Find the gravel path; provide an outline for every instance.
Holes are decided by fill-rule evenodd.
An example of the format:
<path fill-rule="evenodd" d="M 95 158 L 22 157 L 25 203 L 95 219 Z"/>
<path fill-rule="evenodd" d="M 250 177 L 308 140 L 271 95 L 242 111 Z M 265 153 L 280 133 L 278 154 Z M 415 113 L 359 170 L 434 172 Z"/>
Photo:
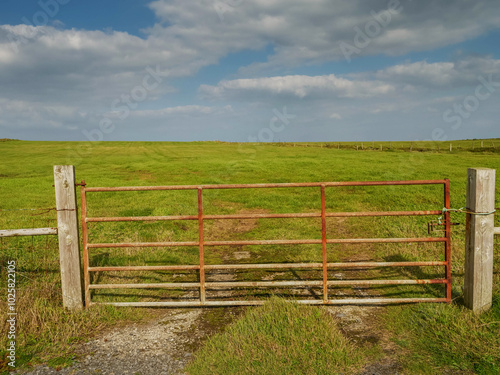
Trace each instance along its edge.
<path fill-rule="evenodd" d="M 184 374 L 183 370 L 195 352 L 209 336 L 223 329 L 225 325 L 241 314 L 245 308 L 229 308 L 213 309 L 183 308 L 165 309 L 161 317 L 149 321 L 145 323 L 138 323 L 116 328 L 97 337 L 81 346 L 74 365 L 58 370 L 45 365 L 39 366 L 28 372 L 18 372 L 14 374 L 35 375 L 96 375 L 155 375 Z M 206 276 L 208 281 L 232 281 L 235 277 L 232 271 L 217 270 Z M 222 298 L 231 296 L 232 290 L 221 289 L 210 292 L 211 298 Z"/>
<path fill-rule="evenodd" d="M 183 370 L 195 352 L 202 344 L 206 338 L 223 329 L 225 325 L 244 312 L 245 308 L 202 309 L 191 308 L 187 309 L 165 309 L 160 317 L 152 319 L 145 323 L 137 323 L 104 332 L 80 347 L 74 365 L 58 370 L 42 365 L 28 372 L 16 372 L 16 374 L 43 375 L 53 374 L 68 375 L 146 375 L 185 374 Z M 381 325 L 377 318 L 383 311 L 383 307 L 331 306 L 327 310 L 338 320 L 344 334 L 360 346 L 380 345 L 384 354 L 381 360 L 367 364 L 358 375 L 395 375 L 401 372 L 401 365 L 398 363 L 396 349 L 387 332 Z M 246 232 L 257 226 L 257 221 L 244 224 L 238 223 L 230 227 L 225 223 L 215 222 L 214 227 L 217 233 L 235 232 Z M 207 273 L 207 281 L 235 281 L 235 273 L 229 270 L 218 270 Z M 231 297 L 234 290 L 224 288 L 211 291 L 208 297 L 217 299 Z M 237 251 L 228 256 L 238 260 L 250 258 L 251 254 L 247 251 Z M 262 280 L 271 280 L 284 275 L 283 271 L 265 275 Z M 309 297 L 315 293 L 311 290 L 303 288 L 294 292 Z M 355 295 L 366 296 L 367 292 L 362 289 L 355 289 Z M 339 273 L 334 276 L 343 279 L 345 274 Z"/>
<path fill-rule="evenodd" d="M 14 374 L 35 375 L 140 375 L 186 374 L 183 370 L 195 352 L 202 344 L 205 339 L 242 313 L 245 309 L 218 309 L 219 320 L 212 325 L 207 323 L 208 314 L 214 314 L 212 309 L 192 309 L 167 309 L 162 316 L 146 323 L 137 323 L 111 330 L 84 344 L 80 348 L 74 365 L 59 370 L 42 365 L 28 372 L 16 372 Z M 358 373 L 361 375 L 395 375 L 401 373 L 401 368 L 395 356 L 395 346 L 375 322 L 383 307 L 331 306 L 326 308 L 338 320 L 345 335 L 359 344 L 366 342 L 381 345 L 385 354 L 382 360 L 368 364 Z"/>
<path fill-rule="evenodd" d="M 182 374 L 182 370 L 191 358 L 194 351 L 205 335 L 203 330 L 195 330 L 195 323 L 202 315 L 202 309 L 170 309 L 160 318 L 145 324 L 135 324 L 115 329 L 102 335 L 95 339 L 84 344 L 80 350 L 81 354 L 73 366 L 58 370 L 45 366 L 40 366 L 23 374 L 44 375 L 48 374 L 71 375 L 97 374 L 104 375 L 122 374 L 139 375 Z"/>

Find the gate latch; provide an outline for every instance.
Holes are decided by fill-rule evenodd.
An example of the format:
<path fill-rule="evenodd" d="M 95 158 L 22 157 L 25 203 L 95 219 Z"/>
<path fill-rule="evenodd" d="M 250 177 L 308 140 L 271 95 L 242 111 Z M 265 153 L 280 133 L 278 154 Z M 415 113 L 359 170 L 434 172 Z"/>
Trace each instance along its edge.
<path fill-rule="evenodd" d="M 446 230 L 444 228 L 440 229 L 435 227 L 440 227 L 440 226 L 444 227 L 446 225 L 446 221 L 438 220 L 434 220 L 428 223 L 428 234 L 431 234 L 431 232 L 436 231 L 442 231 Z M 460 223 L 452 222 L 450 222 L 450 225 L 453 226 L 460 225 Z"/>

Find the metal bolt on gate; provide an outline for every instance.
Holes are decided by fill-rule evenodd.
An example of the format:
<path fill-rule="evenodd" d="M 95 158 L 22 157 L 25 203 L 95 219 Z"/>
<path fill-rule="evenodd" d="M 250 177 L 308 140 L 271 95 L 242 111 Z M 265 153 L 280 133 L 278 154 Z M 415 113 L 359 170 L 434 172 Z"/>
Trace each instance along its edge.
<path fill-rule="evenodd" d="M 169 306 L 173 307 L 257 305 L 265 302 L 260 300 L 218 301 L 206 299 L 206 288 L 225 287 L 268 287 L 313 286 L 322 287 L 323 294 L 321 299 L 296 301 L 305 304 L 374 304 L 428 302 L 451 302 L 451 296 L 451 229 L 450 212 L 446 210 L 416 211 L 336 212 L 326 212 L 325 191 L 326 187 L 355 186 L 421 185 L 444 185 L 444 207 L 450 210 L 450 184 L 448 179 L 440 180 L 336 182 L 203 185 L 126 187 L 86 187 L 84 180 L 81 185 L 82 221 L 85 299 L 86 306 L 96 303 L 91 301 L 91 289 L 148 288 L 197 288 L 200 292 L 199 300 L 187 302 L 98 302 L 119 306 Z M 300 187 L 319 188 L 321 196 L 321 211 L 316 213 L 203 215 L 203 191 L 213 189 L 299 188 Z M 198 190 L 198 215 L 121 217 L 87 217 L 87 193 L 127 191 L 161 191 L 164 190 Z M 327 238 L 326 218 L 335 217 L 415 216 L 444 214 L 444 237 L 331 239 Z M 204 241 L 204 220 L 237 219 L 282 218 L 316 218 L 321 218 L 322 228 L 322 239 L 275 240 Z M 100 222 L 167 221 L 170 220 L 198 220 L 199 241 L 173 242 L 101 243 L 89 243 L 88 223 Z M 393 262 L 327 262 L 327 244 L 389 243 L 415 243 L 417 242 L 444 242 L 445 261 Z M 227 264 L 213 265 L 205 265 L 205 247 L 218 246 L 251 245 L 271 245 L 274 244 L 322 244 L 322 263 Z M 197 246 L 199 250 L 199 265 L 191 265 L 89 267 L 89 250 L 97 248 L 139 247 L 177 247 L 180 246 Z M 370 298 L 330 299 L 328 293 L 328 286 L 351 285 L 396 285 L 399 284 L 445 284 L 445 296 L 441 298 Z M 410 266 L 444 266 L 446 275 L 442 279 L 404 280 L 328 280 L 328 269 L 350 268 L 404 267 Z M 90 272 L 107 271 L 140 271 L 143 270 L 198 270 L 200 282 L 143 284 L 90 284 Z M 322 279 L 309 281 L 209 282 L 205 281 L 205 270 L 237 270 L 254 269 L 315 269 L 322 270 Z"/>

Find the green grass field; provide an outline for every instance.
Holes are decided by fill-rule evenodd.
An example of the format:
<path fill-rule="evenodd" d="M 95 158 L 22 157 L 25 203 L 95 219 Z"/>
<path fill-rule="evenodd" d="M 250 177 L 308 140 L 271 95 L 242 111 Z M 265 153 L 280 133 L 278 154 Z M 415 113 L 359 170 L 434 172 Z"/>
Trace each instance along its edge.
<path fill-rule="evenodd" d="M 445 142 L 401 142 L 262 144 L 238 144 L 215 142 L 173 143 L 137 142 L 107 142 L 101 143 L 0 141 L 0 229 L 56 226 L 55 212 L 41 210 L 55 207 L 52 165 L 75 164 L 77 180 L 85 180 L 88 187 L 107 186 L 169 185 L 237 183 L 450 179 L 452 208 L 465 207 L 466 175 L 468 167 L 498 168 L 500 164 L 500 139 L 459 141 Z M 385 319 L 397 345 L 407 354 L 401 359 L 407 373 L 434 373 L 452 369 L 488 374 L 500 373 L 500 311 L 499 254 L 495 254 L 495 300 L 494 309 L 478 318 L 461 307 L 465 214 L 452 214 L 452 220 L 461 224 L 453 227 L 452 268 L 454 302 L 449 305 L 409 305 L 388 307 Z M 6 263 L 16 259 L 19 316 L 18 363 L 25 366 L 56 357 L 70 358 L 74 344 L 86 339 L 104 327 L 141 318 L 151 310 L 96 306 L 75 315 L 62 310 L 57 237 L 0 238 L 1 287 L 6 288 Z M 327 211 L 414 210 L 440 210 L 443 206 L 442 187 L 431 186 L 326 188 Z M 295 188 L 291 189 L 211 190 L 204 193 L 205 214 L 260 212 L 320 212 L 320 189 Z M 196 191 L 89 193 L 89 216 L 196 215 Z M 321 238 L 321 222 L 315 219 L 264 219 L 249 221 L 207 222 L 205 240 Z M 91 242 L 145 241 L 197 241 L 196 221 L 91 224 L 90 236 Z M 328 236 L 332 238 L 407 237 L 427 236 L 427 222 L 435 217 L 399 218 L 327 219 Z M 234 263 L 305 262 L 321 261 L 321 246 L 271 246 L 228 248 L 206 248 L 206 264 Z M 328 261 L 357 260 L 443 260 L 442 244 L 415 244 L 403 245 L 332 245 L 328 247 Z M 103 249 L 91 252 L 91 265 L 197 264 L 197 248 Z M 95 276 L 94 283 L 197 281 L 195 272 L 138 272 L 124 273 L 102 272 Z M 93 301 L 143 301 L 174 300 L 184 294 L 181 290 L 103 290 L 93 294 Z M 442 269 L 424 268 L 360 271 L 346 275 L 353 278 L 429 278 L 442 276 Z M 439 286 L 407 286 L 370 288 L 370 294 L 390 297 L 443 296 L 443 287 Z M 234 273 L 235 280 L 261 280 L 272 276 L 276 281 L 318 277 L 314 272 L 284 272 L 278 275 L 262 271 Z M 290 289 L 263 290 L 239 289 L 235 292 L 239 298 L 268 298 L 271 292 L 286 297 L 298 297 L 301 293 Z M 330 288 L 333 295 L 352 295 L 353 288 Z M 233 252 L 248 252 L 248 259 L 237 260 Z M 6 322 L 5 301 L 1 299 L 1 321 Z M 1 341 L 5 343 L 7 324 L 1 324 Z M 500 196 L 500 178 L 497 172 L 497 203 Z M 0 347 L 0 362 L 6 352 Z M 499 214 L 494 222 L 500 226 Z"/>

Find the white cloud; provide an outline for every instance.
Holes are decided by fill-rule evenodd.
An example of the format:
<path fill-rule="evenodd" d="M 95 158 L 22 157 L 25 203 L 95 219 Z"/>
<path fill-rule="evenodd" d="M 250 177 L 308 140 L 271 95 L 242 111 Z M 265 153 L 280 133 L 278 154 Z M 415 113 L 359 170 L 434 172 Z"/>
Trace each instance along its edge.
<path fill-rule="evenodd" d="M 344 98 L 364 98 L 382 94 L 387 94 L 393 92 L 394 87 L 379 81 L 355 81 L 337 77 L 332 75 L 312 76 L 297 75 L 247 79 L 227 80 L 219 82 L 217 86 L 201 85 L 200 92 L 207 97 L 225 97 L 232 96 L 236 93 L 246 95 L 243 93 L 266 93 L 276 95 L 294 96 L 300 98 L 324 94 Z"/>
<path fill-rule="evenodd" d="M 449 62 L 439 63 L 434 63 L 430 64 L 425 61 L 420 61 L 413 63 L 393 66 L 376 73 L 375 77 L 379 79 L 386 80 L 390 79 L 414 83 L 420 83 L 438 85 L 440 86 L 447 85 L 459 78 L 459 72 L 454 68 L 454 64 Z"/>
<path fill-rule="evenodd" d="M 387 11 L 389 1 L 354 2 L 318 0 L 305 2 L 297 0 L 255 1 L 247 0 L 225 6 L 222 22 L 217 11 L 220 0 L 207 0 L 200 2 L 177 0 L 158 0 L 149 4 L 161 22 L 145 30 L 145 39 L 122 32 L 109 32 L 81 30 L 61 30 L 50 26 L 36 27 L 21 25 L 14 26 L 6 25 L 0 27 L 0 84 L 3 73 L 22 76 L 24 72 L 29 72 L 30 79 L 35 82 L 43 75 L 65 77 L 71 83 L 71 79 L 84 81 L 102 79 L 119 74 L 129 73 L 133 80 L 146 66 L 159 64 L 170 77 L 193 75 L 201 67 L 215 63 L 229 53 L 251 49 L 261 49 L 270 44 L 275 49 L 264 66 L 280 67 L 345 59 L 338 43 L 353 43 L 356 35 L 355 27 L 361 28 L 374 20 L 372 12 L 382 14 Z M 358 56 L 377 54 L 400 55 L 411 51 L 428 50 L 473 38 L 500 25 L 500 2 L 493 0 L 466 2 L 430 0 L 419 2 L 400 0 L 402 12 L 393 15 L 387 25 Z M 13 45 L 20 52 L 13 55 Z M 17 45 L 11 41 L 21 41 Z"/>
<path fill-rule="evenodd" d="M 449 89 L 465 87 L 473 87 L 477 85 L 479 76 L 485 77 L 490 74 L 495 75 L 500 75 L 500 61 L 490 57 L 480 56 L 466 56 L 453 62 L 444 62 L 428 63 L 427 61 L 409 62 L 402 64 L 391 66 L 373 73 L 361 73 L 347 75 L 354 79 L 373 79 L 403 87 L 408 91 L 413 91 L 424 88 L 436 90 L 437 89 Z"/>
<path fill-rule="evenodd" d="M 74 123 L 73 119 L 77 113 L 76 108 L 63 105 L 57 105 L 47 106 L 43 104 L 26 101 L 14 100 L 0 98 L 0 127 L 8 129 L 41 129 L 45 128 L 50 129 L 66 129 Z"/>
<path fill-rule="evenodd" d="M 159 65 L 168 77 L 191 76 L 204 66 L 213 64 L 229 53 L 252 49 L 256 50 L 271 45 L 274 52 L 265 63 L 256 64 L 241 70 L 246 72 L 270 66 L 278 68 L 312 62 L 318 63 L 344 59 L 339 42 L 353 43 L 356 33 L 353 27 L 363 28 L 366 23 L 373 20 L 372 11 L 383 14 L 388 7 L 388 0 L 378 0 L 367 3 L 319 0 L 306 2 L 297 0 L 245 1 L 225 4 L 222 21 L 216 9 L 221 0 L 207 0 L 200 2 L 177 0 L 158 0 L 149 4 L 161 22 L 145 30 L 145 39 L 124 32 L 60 29 L 49 26 L 6 25 L 0 26 L 0 95 L 23 100 L 37 94 L 49 100 L 45 92 L 52 90 L 58 99 L 85 102 L 103 103 L 133 88 L 142 77 L 145 67 Z M 387 27 L 358 55 L 383 54 L 401 54 L 411 51 L 430 49 L 472 38 L 491 29 L 500 27 L 500 1 L 486 0 L 478 2 L 446 2 L 435 0 L 415 3 L 401 0 L 401 13 L 392 15 Z M 430 79 L 435 74 L 444 83 L 453 78 L 436 72 L 426 71 Z M 160 94 L 172 91 L 164 81 Z M 412 72 L 391 72 L 408 75 Z"/>
<path fill-rule="evenodd" d="M 225 112 L 230 112 L 232 108 L 229 105 L 222 108 L 218 107 L 212 107 L 196 105 L 187 105 L 185 106 L 181 106 L 171 107 L 153 110 L 142 110 L 131 112 L 132 117 L 133 116 L 151 118 L 159 118 L 171 116 L 181 115 L 185 115 L 189 116 L 194 115 L 204 115 L 219 114 Z"/>
<path fill-rule="evenodd" d="M 387 15 L 389 0 L 373 0 L 369 2 L 330 0 L 251 0 L 226 2 L 219 0 L 188 1 L 182 0 L 158 0 L 149 4 L 159 22 L 144 30 L 143 39 L 125 32 L 66 29 L 58 22 L 53 26 L 0 25 L 0 123 L 3 128 L 73 129 L 92 126 L 98 115 L 112 112 L 112 103 L 129 95 L 134 88 L 142 84 L 148 66 L 161 68 L 163 82 L 149 92 L 142 109 L 142 100 L 131 112 L 131 117 L 156 118 L 160 124 L 163 117 L 181 117 L 225 114 L 231 112 L 217 107 L 191 105 L 185 95 L 176 108 L 162 101 L 176 90 L 170 85 L 174 78 L 194 76 L 202 67 L 214 64 L 231 53 L 268 48 L 272 51 L 264 62 L 253 64 L 250 60 L 234 79 L 221 80 L 217 85 L 201 85 L 199 91 L 203 96 L 222 100 L 247 99 L 252 104 L 282 105 L 283 101 L 298 102 L 303 99 L 310 107 L 303 110 L 312 119 L 311 111 L 320 107 L 323 121 L 337 114 L 344 120 L 357 113 L 395 113 L 387 108 L 396 105 L 404 110 L 415 107 L 427 108 L 432 100 L 458 95 L 454 88 L 468 89 L 477 85 L 477 75 L 500 74 L 499 60 L 483 57 L 466 57 L 453 62 L 408 62 L 374 72 L 354 75 L 287 75 L 283 69 L 323 63 L 345 59 L 338 43 L 354 43 L 357 27 L 362 30 L 377 16 Z M 500 27 L 500 4 L 499 0 L 458 1 L 426 0 L 420 1 L 400 0 L 401 12 L 392 14 L 389 21 L 371 41 L 353 57 L 375 55 L 403 55 L 409 52 L 430 50 L 477 37 Z M 280 73 L 273 72 L 262 78 L 264 69 L 276 69 Z M 222 10 L 216 8 L 222 1 L 226 6 Z M 422 94 L 435 90 L 432 97 Z"/>
<path fill-rule="evenodd" d="M 433 103 L 437 104 L 448 103 L 452 103 L 456 102 L 461 99 L 460 98 L 459 96 L 446 96 L 438 98 L 437 98 L 433 100 Z"/>
<path fill-rule="evenodd" d="M 392 112 L 397 111 L 402 109 L 400 105 L 400 103 L 385 103 L 377 105 L 374 109 L 369 109 L 369 113 L 374 114 L 378 114 L 386 112 Z"/>

